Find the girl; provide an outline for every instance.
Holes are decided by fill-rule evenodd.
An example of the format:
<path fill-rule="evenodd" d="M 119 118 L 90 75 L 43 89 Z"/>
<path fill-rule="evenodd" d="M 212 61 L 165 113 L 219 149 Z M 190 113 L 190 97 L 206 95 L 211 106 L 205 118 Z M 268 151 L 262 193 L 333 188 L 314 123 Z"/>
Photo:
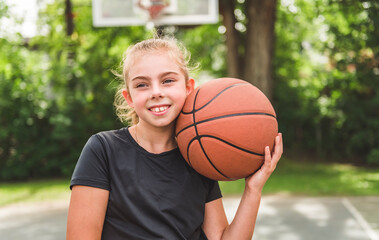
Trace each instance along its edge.
<path fill-rule="evenodd" d="M 186 97 L 194 88 L 194 80 L 189 77 L 188 61 L 190 55 L 175 39 L 149 39 L 128 48 L 124 59 L 122 76 L 125 84 L 119 93 L 126 104 L 116 104 L 118 115 L 122 120 L 131 121 L 133 126 L 117 130 L 102 132 L 92 136 L 85 145 L 73 174 L 71 185 L 72 192 L 68 216 L 67 239 L 109 239 L 113 240 L 124 239 L 166 239 L 170 240 L 187 239 L 252 239 L 263 186 L 275 168 L 282 154 L 282 141 L 280 133 L 275 140 L 275 148 L 272 155 L 270 149 L 266 147 L 264 164 L 260 170 L 246 179 L 245 189 L 238 209 L 234 219 L 229 225 L 224 211 L 218 182 L 203 177 L 190 168 L 180 154 L 175 141 L 175 121 L 183 106 Z"/>

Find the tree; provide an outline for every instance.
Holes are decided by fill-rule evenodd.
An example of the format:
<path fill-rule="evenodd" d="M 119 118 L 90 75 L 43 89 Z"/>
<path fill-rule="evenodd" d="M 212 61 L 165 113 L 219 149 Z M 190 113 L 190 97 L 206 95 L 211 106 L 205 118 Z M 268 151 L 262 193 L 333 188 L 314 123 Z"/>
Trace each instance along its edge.
<path fill-rule="evenodd" d="M 118 122 L 113 110 L 113 99 L 116 82 L 109 69 L 116 68 L 122 57 L 123 52 L 130 43 L 148 37 L 143 28 L 93 28 L 91 18 L 91 0 L 58 0 L 56 1 L 46 1 L 44 6 L 39 13 L 39 19 L 40 27 L 44 29 L 44 35 L 35 36 L 25 44 L 20 35 L 16 33 L 14 38 L 0 37 L 0 49 L 4 54 L 0 54 L 0 122 L 1 126 L 0 135 L 0 180 L 19 180 L 23 179 L 70 176 L 83 146 L 90 135 L 102 130 L 119 128 L 122 124 Z M 6 7 L 0 3 L 0 14 L 6 16 Z M 73 14 L 69 12 L 66 3 L 70 3 Z M 65 15 L 55 14 L 66 12 L 70 18 L 66 20 Z M 69 19 L 69 27 L 65 30 Z"/>
<path fill-rule="evenodd" d="M 379 126 L 379 59 L 378 55 L 379 49 L 379 2 L 374 0 L 368 1 L 343 1 L 339 2 L 328 0 L 328 9 L 321 5 L 317 6 L 324 14 L 329 26 L 329 40 L 325 47 L 330 63 L 328 70 L 330 77 L 328 84 L 321 92 L 322 96 L 331 102 L 328 116 L 324 117 L 328 120 L 329 128 L 333 129 L 329 136 L 336 146 L 340 147 L 339 151 L 343 156 L 355 160 L 353 162 L 379 164 Z"/>
<path fill-rule="evenodd" d="M 220 0 L 220 9 L 223 19 L 223 23 L 226 28 L 227 62 L 228 70 L 228 75 L 232 77 L 239 77 L 251 83 L 261 89 L 271 100 L 273 96 L 273 85 L 272 72 L 274 41 L 274 30 L 277 0 L 267 0 L 263 1 L 255 0 L 247 0 L 242 3 L 232 0 Z M 240 31 L 236 31 L 236 24 L 240 24 Z M 239 16 L 234 13 L 237 12 Z"/>

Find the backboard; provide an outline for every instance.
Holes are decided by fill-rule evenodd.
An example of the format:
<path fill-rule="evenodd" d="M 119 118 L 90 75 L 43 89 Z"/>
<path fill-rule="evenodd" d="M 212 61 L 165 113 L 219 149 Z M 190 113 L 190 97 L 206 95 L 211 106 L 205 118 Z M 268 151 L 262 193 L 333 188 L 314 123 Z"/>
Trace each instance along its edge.
<path fill-rule="evenodd" d="M 95 27 L 114 26 L 124 26 L 147 25 L 147 23 L 151 22 L 155 25 L 197 25 L 211 23 L 217 23 L 219 18 L 218 7 L 218 0 L 92 0 L 93 18 L 93 24 Z"/>

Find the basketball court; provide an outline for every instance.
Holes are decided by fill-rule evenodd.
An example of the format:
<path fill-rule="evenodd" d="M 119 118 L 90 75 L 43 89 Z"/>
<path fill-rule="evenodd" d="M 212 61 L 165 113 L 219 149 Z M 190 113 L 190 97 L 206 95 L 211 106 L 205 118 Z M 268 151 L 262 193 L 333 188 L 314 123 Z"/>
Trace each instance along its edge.
<path fill-rule="evenodd" d="M 308 197 L 297 197 L 267 196 L 262 198 L 255 231 L 253 239 L 266 240 L 379 240 L 379 212 L 375 210 L 379 208 L 379 197 L 318 197 L 314 198 Z M 239 204 L 239 197 L 234 198 L 225 198 L 224 203 L 229 222 L 231 221 Z"/>

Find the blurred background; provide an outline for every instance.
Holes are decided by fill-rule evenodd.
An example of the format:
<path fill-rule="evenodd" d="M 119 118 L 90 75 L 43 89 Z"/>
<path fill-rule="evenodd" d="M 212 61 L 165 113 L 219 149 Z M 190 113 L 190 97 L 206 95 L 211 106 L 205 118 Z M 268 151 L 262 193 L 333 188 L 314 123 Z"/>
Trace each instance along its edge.
<path fill-rule="evenodd" d="M 182 26 L 169 25 L 157 27 L 161 34 L 173 35 L 185 44 L 192 53 L 192 59 L 200 64 L 200 69 L 193 74 L 198 83 L 215 78 L 230 76 L 244 79 L 259 87 L 272 101 L 278 117 L 279 131 L 283 133 L 285 144 L 285 155 L 265 189 L 265 194 L 277 194 L 322 196 L 351 195 L 379 195 L 379 2 L 375 0 L 281 0 L 276 1 L 218 0 L 219 18 L 217 23 Z M 114 95 L 118 81 L 110 70 L 118 68 L 124 52 L 129 45 L 152 36 L 152 26 L 130 26 L 94 27 L 92 20 L 92 0 L 0 0 L 0 206 L 18 202 L 65 198 L 69 193 L 68 186 L 71 175 L 82 148 L 90 135 L 100 131 L 119 128 L 123 126 L 117 119 L 113 107 Z M 237 181 L 230 183 L 220 183 L 225 194 L 239 194 L 243 189 L 243 182 Z"/>
<path fill-rule="evenodd" d="M 216 0 L 218 11 L 214 23 L 181 25 L 171 24 L 156 26 L 149 21 L 139 26 L 94 26 L 93 13 L 94 0 L 0 0 L 0 238 L 11 239 L 64 239 L 69 194 L 69 181 L 82 148 L 89 137 L 96 132 L 123 127 L 114 113 L 113 102 L 118 81 L 110 70 L 118 68 L 124 52 L 130 44 L 151 37 L 154 29 L 161 35 L 172 35 L 184 43 L 192 54 L 193 63 L 200 63 L 200 68 L 192 74 L 198 84 L 219 77 L 237 77 L 250 82 L 262 90 L 270 99 L 277 113 L 279 130 L 284 135 L 285 151 L 277 169 L 266 184 L 257 229 L 258 239 L 366 239 L 377 240 L 379 235 L 378 209 L 379 201 L 379 1 L 372 0 Z M 220 183 L 225 200 L 228 218 L 233 215 L 244 187 L 244 180 Z M 196 0 L 193 5 L 204 1 Z M 105 2 L 123 2 L 117 0 Z"/>

